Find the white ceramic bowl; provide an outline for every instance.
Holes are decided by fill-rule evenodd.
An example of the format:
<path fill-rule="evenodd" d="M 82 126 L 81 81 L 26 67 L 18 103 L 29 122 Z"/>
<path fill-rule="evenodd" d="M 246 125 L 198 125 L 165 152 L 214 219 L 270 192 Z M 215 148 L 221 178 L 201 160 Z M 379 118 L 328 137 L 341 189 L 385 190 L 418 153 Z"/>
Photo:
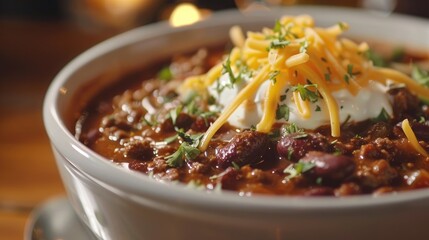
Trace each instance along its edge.
<path fill-rule="evenodd" d="M 363 196 L 340 198 L 320 198 L 263 196 L 241 197 L 235 193 L 227 192 L 216 194 L 189 189 L 180 184 L 160 183 L 142 174 L 130 171 L 117 166 L 93 152 L 73 137 L 67 118 L 70 106 L 80 103 L 72 102 L 73 96 L 87 84 L 103 86 L 110 82 L 109 75 L 146 64 L 156 59 L 168 57 L 175 53 L 223 42 L 228 39 L 228 30 L 232 25 L 239 24 L 245 29 L 259 29 L 263 26 L 273 26 L 275 19 L 284 14 L 311 14 L 319 25 L 324 26 L 335 24 L 341 20 L 350 23 L 351 29 L 347 34 L 361 38 L 375 39 L 429 50 L 429 21 L 403 16 L 385 16 L 374 13 L 348 9 L 312 7 L 294 7 L 244 15 L 234 11 L 218 13 L 198 24 L 181 28 L 171 28 L 165 22 L 136 29 L 106 41 L 90 49 L 75 59 L 58 74 L 49 89 L 44 104 L 44 120 L 61 175 L 71 203 L 80 217 L 100 239 L 267 239 L 414 239 L 425 236 L 429 211 L 429 189 L 401 193 L 379 197 Z"/>

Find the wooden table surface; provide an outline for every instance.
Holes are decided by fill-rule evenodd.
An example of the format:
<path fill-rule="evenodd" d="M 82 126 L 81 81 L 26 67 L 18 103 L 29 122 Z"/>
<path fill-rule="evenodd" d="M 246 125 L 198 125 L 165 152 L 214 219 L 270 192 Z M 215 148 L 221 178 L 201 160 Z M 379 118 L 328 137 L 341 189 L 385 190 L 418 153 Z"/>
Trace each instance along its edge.
<path fill-rule="evenodd" d="M 23 239 L 24 227 L 29 215 L 34 208 L 48 199 L 56 196 L 65 194 L 54 160 L 50 147 L 49 141 L 44 129 L 42 117 L 42 107 L 44 95 L 51 81 L 57 72 L 70 60 L 89 47 L 113 35 L 112 31 L 97 32 L 85 30 L 69 23 L 61 22 L 40 22 L 17 20 L 0 20 L 0 239 L 19 240 Z"/>

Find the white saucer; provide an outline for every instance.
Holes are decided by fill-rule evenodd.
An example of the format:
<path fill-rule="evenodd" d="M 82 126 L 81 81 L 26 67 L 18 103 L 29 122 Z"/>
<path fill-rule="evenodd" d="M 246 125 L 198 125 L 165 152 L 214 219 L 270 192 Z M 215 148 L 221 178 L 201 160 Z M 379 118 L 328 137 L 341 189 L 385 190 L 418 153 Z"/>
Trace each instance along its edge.
<path fill-rule="evenodd" d="M 49 200 L 34 210 L 27 221 L 24 234 L 24 240 L 55 240 L 59 239 L 64 240 L 95 240 L 97 239 L 83 223 L 81 222 L 68 201 L 65 197 L 60 197 Z"/>

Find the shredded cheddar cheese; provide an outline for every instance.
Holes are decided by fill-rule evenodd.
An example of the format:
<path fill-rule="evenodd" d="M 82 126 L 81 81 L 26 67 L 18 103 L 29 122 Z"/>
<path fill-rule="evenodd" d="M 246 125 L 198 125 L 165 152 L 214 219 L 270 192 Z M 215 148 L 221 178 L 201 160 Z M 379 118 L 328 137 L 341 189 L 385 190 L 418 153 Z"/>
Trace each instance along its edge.
<path fill-rule="evenodd" d="M 368 44 L 364 43 L 358 44 L 348 39 L 340 38 L 341 33 L 349 28 L 348 24 L 342 22 L 327 28 L 319 28 L 314 26 L 314 20 L 309 15 L 282 17 L 275 25 L 273 29 L 265 28 L 260 32 L 247 32 L 245 39 L 242 29 L 236 25 L 230 29 L 230 36 L 234 45 L 228 59 L 233 76 L 241 74 L 240 64 L 253 73 L 246 85 L 225 108 L 219 117 L 209 128 L 201 141 L 200 150 L 205 150 L 213 136 L 241 104 L 247 100 L 251 100 L 259 88 L 264 82 L 272 80 L 270 76 L 276 75 L 275 80 L 267 89 L 263 104 L 262 117 L 256 129 L 262 132 L 269 132 L 276 120 L 276 108 L 279 104 L 282 89 L 289 86 L 303 85 L 311 83 L 318 87 L 314 90 L 322 97 L 318 101 L 323 101 L 326 105 L 330 121 L 332 137 L 339 137 L 341 124 L 338 104 L 332 93 L 344 89 L 354 96 L 372 80 L 385 84 L 389 81 L 405 84 L 411 91 L 421 97 L 429 97 L 429 89 L 421 86 L 407 76 L 394 70 L 374 67 L 371 61 L 366 58 L 363 53 L 369 49 Z M 188 89 L 203 91 L 216 82 L 223 74 L 224 62 L 214 66 L 206 75 L 187 78 L 179 90 L 183 93 Z M 309 100 L 304 100 L 299 93 L 293 92 L 293 99 L 302 118 L 311 118 L 311 113 Z M 419 144 L 413 144 L 412 131 L 408 130 L 407 136 L 419 153 L 426 154 Z M 408 129 L 405 121 L 405 126 L 404 131 Z"/>
<path fill-rule="evenodd" d="M 402 128 L 409 142 L 417 152 L 426 157 L 429 157 L 429 155 L 426 151 L 419 143 L 409 123 L 408 119 L 406 119 L 402 121 Z"/>

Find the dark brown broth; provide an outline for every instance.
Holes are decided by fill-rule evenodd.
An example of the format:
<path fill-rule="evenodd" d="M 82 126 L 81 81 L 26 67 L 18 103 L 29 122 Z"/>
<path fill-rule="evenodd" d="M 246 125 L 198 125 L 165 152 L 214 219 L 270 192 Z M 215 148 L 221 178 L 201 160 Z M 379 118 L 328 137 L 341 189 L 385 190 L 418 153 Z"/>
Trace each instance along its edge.
<path fill-rule="evenodd" d="M 427 121 L 421 123 L 421 119 L 429 119 L 429 108 L 405 89 L 394 90 L 390 92 L 395 110 L 406 104 L 410 105 L 401 112 L 396 112 L 396 118 L 376 123 L 370 120 L 358 123 L 349 123 L 342 126 L 342 136 L 337 139 L 331 138 L 329 126 L 305 132 L 306 136 L 301 136 L 287 140 L 294 141 L 294 145 L 305 144 L 300 149 L 318 161 L 330 161 L 334 166 L 325 173 L 318 173 L 315 168 L 291 178 L 284 171 L 288 166 L 308 157 L 304 154 L 295 159 L 280 153 L 279 146 L 285 137 L 262 136 L 263 141 L 255 140 L 259 135 L 250 129 L 238 129 L 227 124 L 218 132 L 206 151 L 200 154 L 194 160 L 184 160 L 181 166 L 169 166 L 167 159 L 177 151 L 184 139 L 179 139 L 171 143 L 162 145 L 161 142 L 176 135 L 177 128 L 183 128 L 188 135 L 204 133 L 208 123 L 215 121 L 213 117 L 201 120 L 201 116 L 185 113 L 179 114 L 174 125 L 166 107 L 173 110 L 179 104 L 177 100 L 162 102 L 162 98 L 172 93 L 184 78 L 183 76 L 166 83 L 156 79 L 156 75 L 167 62 L 163 62 L 126 75 L 118 82 L 102 91 L 88 103 L 77 123 L 77 138 L 90 148 L 109 159 L 133 170 L 142 172 L 160 180 L 177 181 L 209 189 L 221 188 L 227 190 L 234 190 L 246 195 L 256 194 L 323 195 L 342 196 L 360 194 L 377 194 L 425 187 L 429 187 L 429 159 L 419 154 L 410 146 L 401 129 L 397 126 L 404 116 L 411 120 L 413 129 L 421 129 L 417 134 L 420 139 L 429 137 L 429 125 Z M 199 71 L 203 73 L 210 69 L 224 53 L 219 49 L 210 49 L 208 56 L 202 60 Z M 148 120 L 150 110 L 144 107 L 143 101 L 149 102 L 160 112 L 156 117 L 157 123 L 151 125 Z M 251 152 L 253 157 L 240 152 L 242 145 L 250 146 L 245 151 Z M 185 63 L 192 57 L 187 55 L 176 58 Z M 230 148 L 240 153 L 228 153 L 224 156 L 220 153 Z M 273 129 L 274 133 L 283 127 L 277 124 Z M 428 150 L 427 138 L 421 145 Z M 230 155 L 236 157 L 235 163 L 230 162 Z M 127 105 L 122 111 L 119 102 Z M 326 155 L 308 154 L 315 151 Z M 152 85 L 154 90 L 145 91 Z M 414 58 L 407 56 L 408 60 Z"/>

